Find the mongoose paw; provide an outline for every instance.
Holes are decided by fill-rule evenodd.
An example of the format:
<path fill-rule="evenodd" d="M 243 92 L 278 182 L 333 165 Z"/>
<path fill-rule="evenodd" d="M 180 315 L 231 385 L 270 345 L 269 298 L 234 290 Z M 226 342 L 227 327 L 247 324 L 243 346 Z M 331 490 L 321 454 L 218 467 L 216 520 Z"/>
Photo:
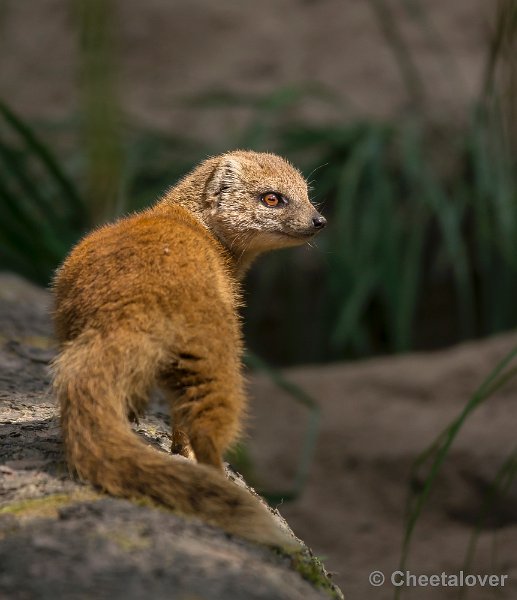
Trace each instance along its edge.
<path fill-rule="evenodd" d="M 179 429 L 174 428 L 172 432 L 171 453 L 174 454 L 180 455 L 186 458 L 192 458 L 192 452 L 190 448 L 189 438 L 185 432 Z"/>

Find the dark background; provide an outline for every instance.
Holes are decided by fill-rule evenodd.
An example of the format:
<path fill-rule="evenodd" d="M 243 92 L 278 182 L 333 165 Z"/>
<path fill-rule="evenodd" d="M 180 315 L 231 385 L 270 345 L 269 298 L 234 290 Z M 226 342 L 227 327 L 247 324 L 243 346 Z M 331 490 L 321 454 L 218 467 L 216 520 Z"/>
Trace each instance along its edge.
<path fill-rule="evenodd" d="M 117 2 L 98 0 L 15 2 L 4 0 L 0 6 L 0 96 L 4 104 L 0 133 L 0 264 L 45 285 L 72 243 L 90 227 L 153 202 L 178 177 L 207 155 L 240 146 L 283 153 L 305 172 L 330 225 L 313 247 L 283 252 L 264 258 L 251 272 L 247 285 L 246 334 L 249 347 L 275 364 L 308 363 L 441 347 L 460 340 L 495 333 L 515 326 L 517 215 L 515 208 L 515 3 L 476 0 L 423 2 L 415 0 L 235 2 L 181 1 Z"/>

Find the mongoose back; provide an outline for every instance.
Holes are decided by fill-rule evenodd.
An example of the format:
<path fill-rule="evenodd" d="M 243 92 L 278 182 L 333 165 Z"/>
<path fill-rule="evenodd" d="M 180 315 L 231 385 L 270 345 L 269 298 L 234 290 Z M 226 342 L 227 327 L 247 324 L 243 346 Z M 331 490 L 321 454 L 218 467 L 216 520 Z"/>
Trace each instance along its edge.
<path fill-rule="evenodd" d="M 298 543 L 277 525 L 268 510 L 251 494 L 226 478 L 222 466 L 223 452 L 238 438 L 246 402 L 241 369 L 242 343 L 238 311 L 240 304 L 239 282 L 252 260 L 263 251 L 304 243 L 325 225 L 325 220 L 309 201 L 306 182 L 298 171 L 285 160 L 273 154 L 237 151 L 206 160 L 181 180 L 155 206 L 93 231 L 73 249 L 55 276 L 55 325 L 61 348 L 54 364 L 54 388 L 60 404 L 62 430 L 68 464 L 80 477 L 119 497 L 148 497 L 183 514 L 194 515 L 231 533 L 257 542 L 290 548 Z M 152 388 L 159 387 L 170 401 L 174 453 L 195 456 L 195 461 L 166 454 L 146 445 L 130 428 L 130 415 L 142 412 Z"/>

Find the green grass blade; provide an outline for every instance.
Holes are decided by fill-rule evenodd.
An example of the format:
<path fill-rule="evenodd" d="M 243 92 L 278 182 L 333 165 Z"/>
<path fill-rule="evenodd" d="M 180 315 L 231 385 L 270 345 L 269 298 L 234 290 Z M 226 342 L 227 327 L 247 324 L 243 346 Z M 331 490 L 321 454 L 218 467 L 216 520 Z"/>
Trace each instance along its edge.
<path fill-rule="evenodd" d="M 439 437 L 439 443 L 434 443 L 435 452 L 433 457 L 426 451 L 415 461 L 422 463 L 422 455 L 427 459 L 432 458 L 432 463 L 430 467 L 421 491 L 416 494 L 414 501 L 411 505 L 406 521 L 400 563 L 400 569 L 405 571 L 411 542 L 415 527 L 420 515 L 452 444 L 460 430 L 469 416 L 480 404 L 486 400 L 511 379 L 517 375 L 517 366 L 505 373 L 504 371 L 517 355 L 517 348 L 514 348 L 493 370 L 473 395 L 459 415 Z"/>
<path fill-rule="evenodd" d="M 497 499 L 503 497 L 508 492 L 511 485 L 515 480 L 517 475 L 517 450 L 514 450 L 504 461 L 496 474 L 488 492 L 485 497 L 478 519 L 469 541 L 463 569 L 466 573 L 470 573 L 474 558 L 477 544 L 483 524 L 489 512 Z"/>
<path fill-rule="evenodd" d="M 57 223 L 61 220 L 51 203 L 41 191 L 41 186 L 29 173 L 26 165 L 9 146 L 0 141 L 0 160 L 5 163 L 5 171 L 10 173 L 17 182 L 26 199 L 30 200 L 35 208 L 42 211 L 42 216 L 52 222 Z"/>
<path fill-rule="evenodd" d="M 27 150 L 33 157 L 38 159 L 45 168 L 49 176 L 56 184 L 61 191 L 74 217 L 74 224 L 78 226 L 83 227 L 86 220 L 86 211 L 82 200 L 75 186 L 67 176 L 50 150 L 36 135 L 32 129 L 9 108 L 6 103 L 0 100 L 0 113 L 6 122 L 24 143 Z"/>

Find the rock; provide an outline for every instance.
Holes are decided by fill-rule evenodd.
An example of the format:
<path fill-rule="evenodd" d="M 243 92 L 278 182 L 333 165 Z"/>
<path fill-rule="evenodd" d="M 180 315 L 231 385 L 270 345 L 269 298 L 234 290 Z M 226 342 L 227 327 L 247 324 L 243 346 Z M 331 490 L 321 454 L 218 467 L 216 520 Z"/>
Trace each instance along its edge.
<path fill-rule="evenodd" d="M 333 585 L 321 564 L 308 549 L 297 559 L 234 537 L 194 519 L 187 520 L 167 510 L 148 503 L 112 498 L 72 479 L 64 462 L 56 406 L 50 394 L 48 363 L 55 353 L 48 313 L 50 295 L 15 276 L 4 274 L 0 276 L 0 557 L 0 599 L 82 599 L 90 597 L 128 600 L 148 597 L 153 599 L 274 600 L 342 598 L 341 592 Z M 157 413 L 140 421 L 136 430 L 147 442 L 167 450 L 170 445 L 168 430 L 161 414 Z"/>

